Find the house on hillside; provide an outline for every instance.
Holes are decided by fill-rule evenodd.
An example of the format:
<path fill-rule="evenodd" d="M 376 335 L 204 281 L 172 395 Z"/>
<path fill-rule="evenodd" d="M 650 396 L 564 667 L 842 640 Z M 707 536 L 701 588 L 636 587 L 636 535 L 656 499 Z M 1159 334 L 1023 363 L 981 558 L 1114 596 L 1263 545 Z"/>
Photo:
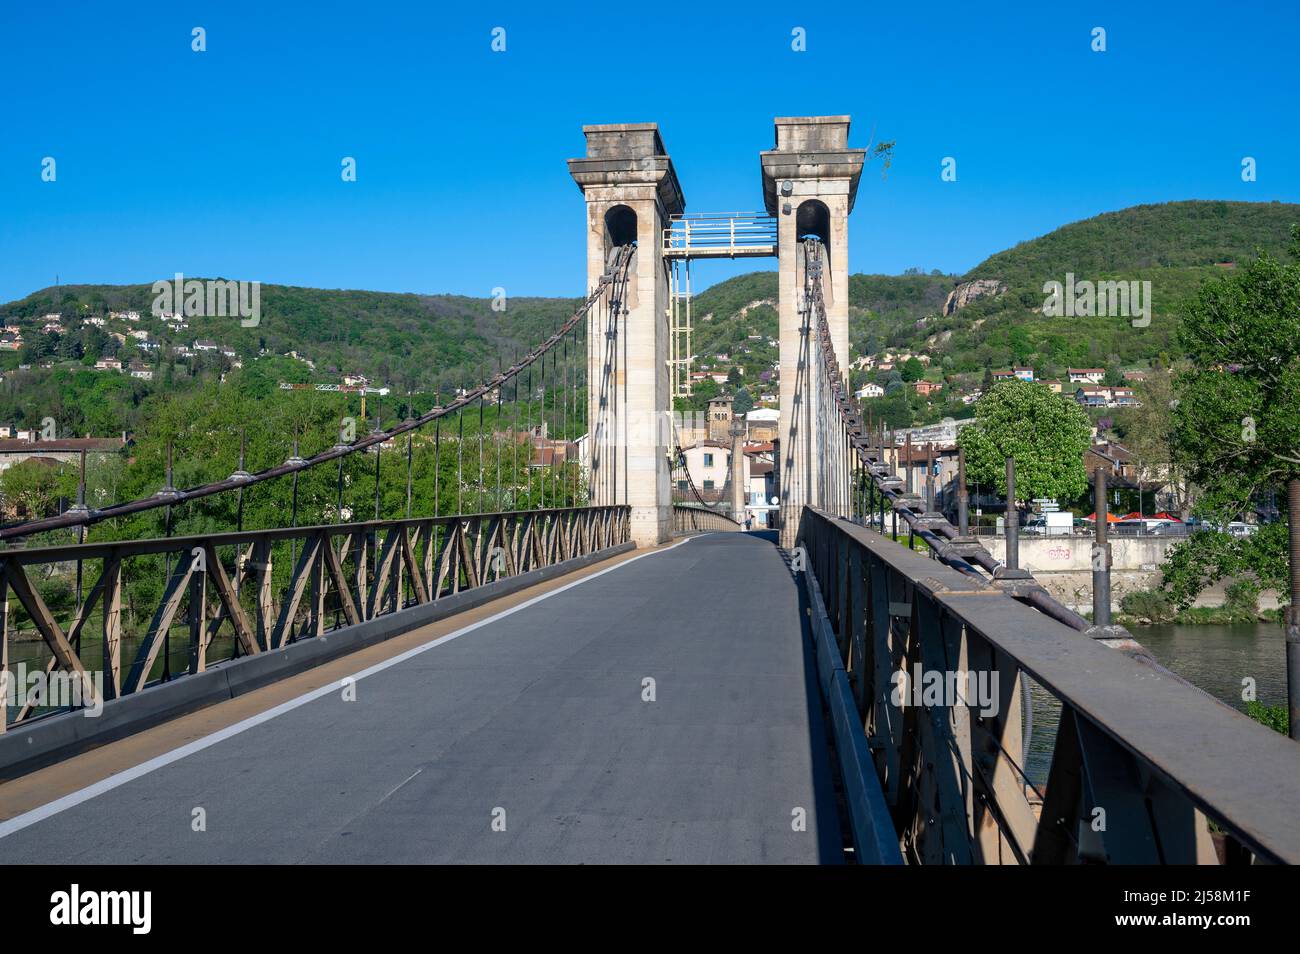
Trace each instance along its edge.
<path fill-rule="evenodd" d="M 1075 400 L 1082 406 L 1090 408 L 1104 408 L 1110 405 L 1111 394 L 1110 389 L 1098 386 L 1084 386 L 1077 389 L 1075 393 Z"/>
<path fill-rule="evenodd" d="M 1091 368 L 1075 369 L 1077 368 L 1068 368 L 1067 372 L 1069 383 L 1100 384 L 1105 376 L 1105 369 Z"/>

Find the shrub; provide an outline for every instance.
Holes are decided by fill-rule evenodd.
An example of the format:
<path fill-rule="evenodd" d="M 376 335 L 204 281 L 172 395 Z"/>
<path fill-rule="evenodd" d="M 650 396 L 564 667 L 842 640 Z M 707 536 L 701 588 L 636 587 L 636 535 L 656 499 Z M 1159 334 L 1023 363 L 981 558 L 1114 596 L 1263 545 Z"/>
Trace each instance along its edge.
<path fill-rule="evenodd" d="M 1234 582 L 1225 588 L 1225 607 L 1234 618 L 1240 617 L 1251 620 L 1258 618 L 1259 612 L 1258 602 L 1259 588 L 1253 581 L 1244 579 Z"/>
<path fill-rule="evenodd" d="M 1175 615 L 1174 603 L 1163 592 L 1156 590 L 1135 590 L 1125 595 L 1120 602 L 1122 611 L 1128 615 L 1149 620 L 1153 623 L 1163 623 L 1172 621 Z"/>

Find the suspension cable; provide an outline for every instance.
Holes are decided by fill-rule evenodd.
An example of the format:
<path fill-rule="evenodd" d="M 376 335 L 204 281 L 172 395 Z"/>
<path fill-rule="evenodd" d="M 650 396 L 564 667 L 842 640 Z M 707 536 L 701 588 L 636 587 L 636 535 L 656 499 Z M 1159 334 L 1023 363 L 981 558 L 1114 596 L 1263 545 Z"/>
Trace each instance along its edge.
<path fill-rule="evenodd" d="M 0 528 L 0 540 L 16 539 L 40 532 L 89 525 L 162 507 L 173 507 L 178 504 L 268 481 L 283 476 L 294 475 L 333 460 L 357 453 L 462 410 L 506 382 L 516 378 L 559 344 L 589 313 L 607 293 L 625 287 L 633 246 L 622 246 L 612 255 L 610 265 L 577 311 L 550 336 L 512 365 L 444 406 L 436 406 L 420 417 L 409 418 L 386 430 L 378 429 L 350 444 L 337 444 L 309 458 L 298 457 L 296 453 L 283 463 L 252 474 L 238 471 L 225 479 L 182 490 L 168 486 L 154 495 L 100 508 L 70 510 L 58 516 L 21 522 Z"/>

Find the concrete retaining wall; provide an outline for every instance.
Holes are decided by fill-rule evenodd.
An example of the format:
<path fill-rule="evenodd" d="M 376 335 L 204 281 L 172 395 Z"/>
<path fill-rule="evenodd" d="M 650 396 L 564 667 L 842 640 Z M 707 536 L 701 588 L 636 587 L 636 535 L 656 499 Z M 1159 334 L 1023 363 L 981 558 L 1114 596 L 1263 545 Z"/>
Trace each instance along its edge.
<path fill-rule="evenodd" d="M 1081 611 L 1092 609 L 1091 548 L 1094 540 L 1091 536 L 1074 535 L 1066 537 L 1021 536 L 1019 544 L 1020 565 L 1034 574 L 1035 578 L 1059 600 L 1071 608 Z M 1161 582 L 1160 567 L 1171 547 L 1183 539 L 1176 537 L 1114 537 L 1110 539 L 1112 555 L 1112 609 L 1118 613 L 1121 598 L 1132 591 L 1156 588 Z M 1194 606 L 1219 607 L 1225 603 L 1224 583 L 1207 588 L 1194 602 Z M 998 537 L 980 537 L 981 543 L 999 560 L 1005 560 L 1005 539 Z M 1260 598 L 1260 609 L 1274 609 L 1279 605 L 1275 591 L 1265 591 Z"/>
<path fill-rule="evenodd" d="M 1039 537 L 1022 535 L 1019 543 L 1020 565 L 1031 572 L 1055 598 L 1074 609 L 1091 609 L 1091 548 L 1094 540 L 1091 536 Z M 1154 537 L 1134 538 L 1111 538 L 1113 610 L 1118 611 L 1120 600 L 1130 591 L 1154 588 L 1160 581 L 1159 568 L 1168 550 L 1179 539 Z M 1005 538 L 984 536 L 981 541 L 998 560 L 1005 560 Z"/>

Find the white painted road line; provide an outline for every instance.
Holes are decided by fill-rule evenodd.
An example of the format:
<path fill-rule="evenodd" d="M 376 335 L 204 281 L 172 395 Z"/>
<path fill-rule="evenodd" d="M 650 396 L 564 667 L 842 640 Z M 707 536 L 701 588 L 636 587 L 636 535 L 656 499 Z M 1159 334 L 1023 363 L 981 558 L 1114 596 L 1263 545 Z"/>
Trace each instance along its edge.
<path fill-rule="evenodd" d="M 76 791 L 0 823 L 0 839 L 53 816 L 159 769 L 339 690 L 342 679 L 303 694 L 269 709 Z M 667 552 L 690 541 L 694 537 L 688 537 L 669 546 L 644 553 L 543 594 L 376 664 L 346 678 L 357 681 L 380 672 L 482 627 L 491 624 L 576 587 L 650 556 Z"/>

